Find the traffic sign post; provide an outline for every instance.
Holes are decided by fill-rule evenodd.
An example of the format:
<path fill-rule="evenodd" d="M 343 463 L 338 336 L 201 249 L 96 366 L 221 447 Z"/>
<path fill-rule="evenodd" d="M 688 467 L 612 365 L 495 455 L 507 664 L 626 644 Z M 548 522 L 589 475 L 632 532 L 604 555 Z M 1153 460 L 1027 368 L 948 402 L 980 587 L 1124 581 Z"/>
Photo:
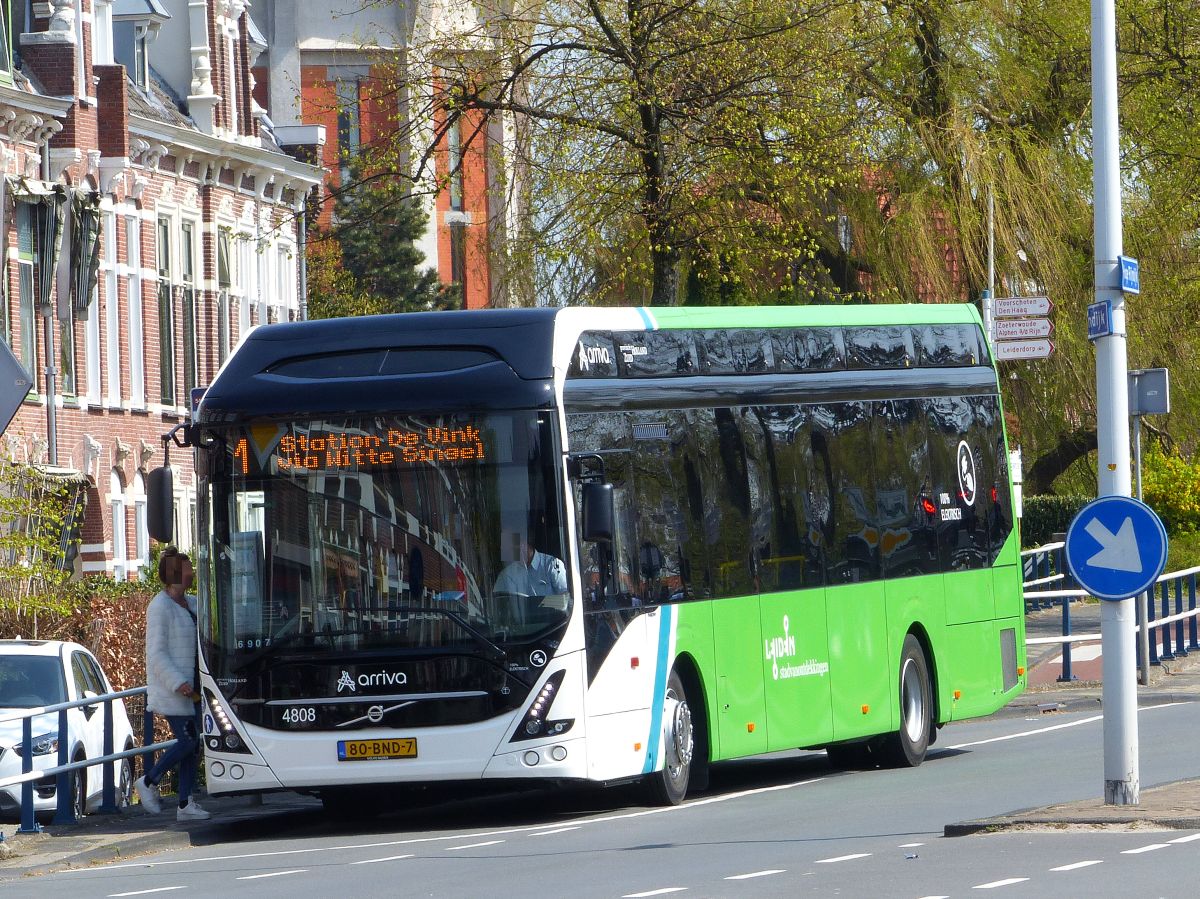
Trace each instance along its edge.
<path fill-rule="evenodd" d="M 1093 341 L 1113 334 L 1111 301 L 1106 300 L 1089 304 L 1087 310 L 1088 340 Z"/>
<path fill-rule="evenodd" d="M 994 340 L 1025 340 L 1033 338 L 1049 338 L 1053 332 L 1053 325 L 1046 317 L 1032 318 L 999 319 L 994 322 L 993 329 Z"/>
<path fill-rule="evenodd" d="M 1121 281 L 1120 288 L 1123 293 L 1140 294 L 1140 271 L 1138 259 L 1122 255 L 1118 255 Z"/>

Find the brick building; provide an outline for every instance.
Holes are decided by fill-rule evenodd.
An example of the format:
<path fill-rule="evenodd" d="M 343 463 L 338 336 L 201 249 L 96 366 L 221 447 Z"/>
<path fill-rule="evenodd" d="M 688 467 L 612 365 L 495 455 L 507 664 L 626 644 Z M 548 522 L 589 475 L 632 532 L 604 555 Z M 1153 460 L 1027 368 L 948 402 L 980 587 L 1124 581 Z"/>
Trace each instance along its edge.
<path fill-rule="evenodd" d="M 298 159 L 319 151 L 320 129 L 274 128 L 254 99 L 254 64 L 266 46 L 243 0 L 56 0 L 35 4 L 0 0 L 5 27 L 0 55 L 0 234 L 4 242 L 4 337 L 35 383 L 6 432 L 0 449 L 10 461 L 38 466 L 81 486 L 87 497 L 79 564 L 83 571 L 131 577 L 149 556 L 145 519 L 145 475 L 164 461 L 161 435 L 185 419 L 192 388 L 206 385 L 249 327 L 303 316 L 303 201 L 320 180 L 321 170 Z M 190 545 L 195 482 L 189 452 L 174 453 L 178 543 Z"/>
<path fill-rule="evenodd" d="M 424 149 L 419 143 L 437 133 L 433 170 L 414 174 L 426 186 L 420 197 L 430 218 L 420 248 L 442 282 L 461 284 L 467 309 L 512 304 L 496 266 L 506 239 L 516 231 L 517 174 L 511 149 L 516 131 L 498 117 L 484 129 L 469 118 L 446 128 L 444 121 L 420 121 L 421 116 L 437 118 L 438 70 L 415 71 L 417 85 L 410 91 L 396 91 L 398 69 L 424 55 L 413 51 L 432 35 L 463 34 L 462 46 L 477 48 L 482 28 L 474 7 L 443 0 L 423 0 L 419 3 L 364 4 L 358 0 L 313 0 L 299 4 L 285 0 L 252 0 L 251 13 L 268 40 L 256 70 L 257 97 L 277 126 L 322 125 L 327 136 L 320 159 L 327 173 L 325 194 L 345 181 L 348 159 L 397 131 L 412 136 L 411 159 L 419 159 Z M 319 218 L 328 224 L 332 203 L 323 202 Z"/>

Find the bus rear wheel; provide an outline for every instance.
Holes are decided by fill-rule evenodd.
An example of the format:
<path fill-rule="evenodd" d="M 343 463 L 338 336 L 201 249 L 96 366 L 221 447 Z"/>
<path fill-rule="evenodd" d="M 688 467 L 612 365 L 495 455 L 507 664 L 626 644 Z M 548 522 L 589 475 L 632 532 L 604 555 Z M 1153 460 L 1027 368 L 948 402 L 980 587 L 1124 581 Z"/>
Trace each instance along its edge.
<path fill-rule="evenodd" d="M 665 754 L 663 769 L 646 776 L 645 785 L 649 799 L 656 805 L 678 805 L 685 799 L 689 783 L 695 744 L 692 716 L 683 683 L 677 672 L 673 669 L 669 677 L 664 695 L 662 732 Z"/>
<path fill-rule="evenodd" d="M 914 635 L 908 634 L 905 638 L 900 664 L 899 677 L 899 695 L 900 727 L 897 731 L 889 735 L 884 746 L 887 762 L 896 767 L 917 767 L 923 762 L 930 742 L 932 722 L 932 699 L 928 666 L 921 644 Z"/>

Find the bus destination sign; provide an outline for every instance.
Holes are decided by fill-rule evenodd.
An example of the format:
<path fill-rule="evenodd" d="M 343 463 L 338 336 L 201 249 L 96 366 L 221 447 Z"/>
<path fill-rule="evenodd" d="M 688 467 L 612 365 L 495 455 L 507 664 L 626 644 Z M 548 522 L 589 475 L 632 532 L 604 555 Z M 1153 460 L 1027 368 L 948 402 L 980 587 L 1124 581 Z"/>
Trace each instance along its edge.
<path fill-rule="evenodd" d="M 373 433 L 313 430 L 305 434 L 286 434 L 279 439 L 278 447 L 271 457 L 278 472 L 311 471 L 367 470 L 425 464 L 454 464 L 480 462 L 486 460 L 486 450 L 479 427 L 468 425 L 461 427 L 429 427 L 420 429 L 386 428 Z M 235 446 L 233 455 L 244 475 L 249 473 L 253 453 L 246 438 L 241 438 Z"/>

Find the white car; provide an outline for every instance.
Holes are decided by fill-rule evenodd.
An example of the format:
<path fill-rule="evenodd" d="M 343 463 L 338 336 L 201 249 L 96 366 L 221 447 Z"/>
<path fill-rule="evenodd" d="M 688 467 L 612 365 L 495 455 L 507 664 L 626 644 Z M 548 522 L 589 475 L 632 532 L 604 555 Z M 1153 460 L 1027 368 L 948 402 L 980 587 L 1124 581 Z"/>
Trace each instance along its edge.
<path fill-rule="evenodd" d="M 63 641 L 0 640 L 0 719 L 21 711 L 113 692 L 110 682 L 90 651 L 80 645 Z M 103 740 L 106 705 L 102 703 L 67 710 L 68 761 L 103 757 Z M 32 761 L 34 771 L 58 765 L 59 713 L 36 715 L 32 725 Z M 77 817 L 100 807 L 102 800 L 103 768 L 99 765 L 71 773 L 72 800 Z M 22 744 L 22 720 L 0 723 L 0 779 L 21 773 L 25 748 Z M 57 805 L 55 775 L 34 781 L 34 807 L 38 818 L 44 821 L 52 817 Z M 114 752 L 134 748 L 134 737 L 123 701 L 112 702 Z M 118 807 L 128 806 L 132 780 L 131 758 L 112 762 Z M 0 819 L 18 821 L 20 816 L 21 784 L 0 787 Z"/>

